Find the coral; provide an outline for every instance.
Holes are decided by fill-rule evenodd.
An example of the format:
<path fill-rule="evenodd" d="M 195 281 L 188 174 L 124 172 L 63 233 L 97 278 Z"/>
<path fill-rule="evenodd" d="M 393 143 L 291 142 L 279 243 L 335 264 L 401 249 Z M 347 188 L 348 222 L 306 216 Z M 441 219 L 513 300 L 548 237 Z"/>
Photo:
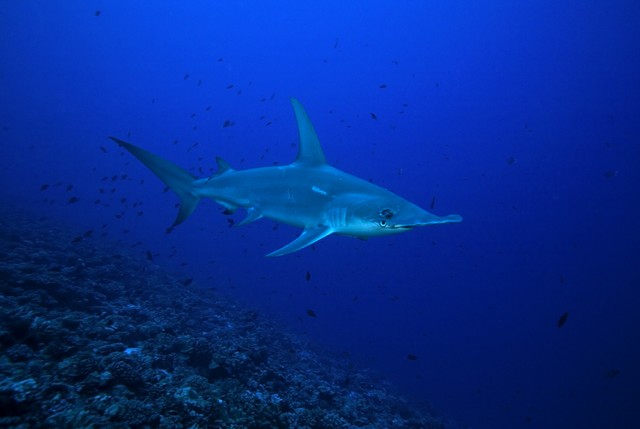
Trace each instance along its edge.
<path fill-rule="evenodd" d="M 161 417 L 151 403 L 147 403 L 134 399 L 122 401 L 112 405 L 105 412 L 111 422 L 121 422 L 125 423 L 132 428 L 155 427 L 159 424 Z"/>
<path fill-rule="evenodd" d="M 133 390 L 139 390 L 144 389 L 145 383 L 143 377 L 138 368 L 123 360 L 119 360 L 108 366 L 107 369 L 112 375 L 115 383 L 123 384 Z"/>
<path fill-rule="evenodd" d="M 0 217 L 0 356 L 0 426 L 10 428 L 43 427 L 57 428 L 96 427 L 133 428 L 357 428 L 445 428 L 446 424 L 391 393 L 390 387 L 347 362 L 326 357 L 309 350 L 304 341 L 275 327 L 256 312 L 244 310 L 226 298 L 198 289 L 197 282 L 184 283 L 141 261 L 86 238 L 70 247 L 74 236 L 44 223 L 21 216 L 9 220 Z"/>
<path fill-rule="evenodd" d="M 34 395 L 37 385 L 36 381 L 32 378 L 28 378 L 20 381 L 16 381 L 4 380 L 2 384 L 0 384 L 0 388 L 4 393 L 6 392 L 10 394 L 11 398 L 17 403 L 21 403 L 33 399 Z"/>
<path fill-rule="evenodd" d="M 57 365 L 57 369 L 61 377 L 71 382 L 81 380 L 85 378 L 90 374 L 99 369 L 99 361 L 92 354 L 85 351 L 76 354 L 73 356 L 65 359 Z"/>
<path fill-rule="evenodd" d="M 19 344 L 15 344 L 10 347 L 6 351 L 7 357 L 13 362 L 23 362 L 29 360 L 34 354 L 33 350 L 25 344 L 21 343 Z"/>

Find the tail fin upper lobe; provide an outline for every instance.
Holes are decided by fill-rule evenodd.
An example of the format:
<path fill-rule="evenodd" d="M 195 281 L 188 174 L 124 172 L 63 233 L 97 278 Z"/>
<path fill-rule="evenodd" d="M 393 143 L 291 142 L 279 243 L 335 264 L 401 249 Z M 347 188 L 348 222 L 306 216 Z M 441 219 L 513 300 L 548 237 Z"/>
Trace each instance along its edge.
<path fill-rule="evenodd" d="M 172 227 L 182 223 L 196 208 L 201 198 L 195 192 L 195 182 L 197 178 L 178 166 L 150 152 L 136 146 L 113 137 L 109 137 L 116 143 L 128 151 L 151 170 L 155 174 L 172 190 L 180 197 L 180 209 Z"/>

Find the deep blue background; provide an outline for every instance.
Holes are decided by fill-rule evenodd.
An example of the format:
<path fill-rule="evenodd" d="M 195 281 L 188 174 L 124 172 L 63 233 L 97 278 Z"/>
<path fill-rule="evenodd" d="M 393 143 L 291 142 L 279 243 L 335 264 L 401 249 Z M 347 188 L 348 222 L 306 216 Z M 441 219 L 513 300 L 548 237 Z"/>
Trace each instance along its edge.
<path fill-rule="evenodd" d="M 18 205 L 77 229 L 145 254 L 151 250 L 156 264 L 231 295 L 323 345 L 389 377 L 407 394 L 472 428 L 638 427 L 640 420 L 640 241 L 638 189 L 640 178 L 640 3 L 633 1 L 528 1 L 476 2 L 404 1 L 390 2 L 300 1 L 184 2 L 71 1 L 67 2 L 14 2 L 0 11 L 0 171 L 3 205 Z M 111 134 L 153 151 L 202 175 L 209 175 L 217 154 L 239 169 L 289 162 L 296 156 L 297 130 L 288 98 L 298 97 L 311 116 L 330 164 L 386 187 L 428 209 L 435 195 L 435 214 L 461 213 L 463 223 L 416 230 L 404 235 L 363 241 L 332 236 L 298 253 L 273 260 L 262 256 L 294 239 L 299 231 L 264 219 L 241 229 L 231 228 L 214 203 L 203 204 L 185 224 L 165 235 L 176 214 L 176 198 L 141 164 L 106 139 Z M 568 322 L 559 329 L 556 320 L 568 310 Z"/>

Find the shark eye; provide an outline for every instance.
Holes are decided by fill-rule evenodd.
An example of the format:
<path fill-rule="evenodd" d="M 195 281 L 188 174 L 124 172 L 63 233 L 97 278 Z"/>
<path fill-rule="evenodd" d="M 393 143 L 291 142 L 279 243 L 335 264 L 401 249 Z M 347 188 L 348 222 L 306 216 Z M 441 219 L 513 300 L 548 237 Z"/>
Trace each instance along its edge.
<path fill-rule="evenodd" d="M 386 228 L 388 225 L 386 220 L 380 220 L 378 223 L 381 227 Z"/>
<path fill-rule="evenodd" d="M 380 216 L 385 219 L 390 219 L 394 216 L 394 212 L 390 209 L 387 208 L 379 210 L 379 214 Z"/>

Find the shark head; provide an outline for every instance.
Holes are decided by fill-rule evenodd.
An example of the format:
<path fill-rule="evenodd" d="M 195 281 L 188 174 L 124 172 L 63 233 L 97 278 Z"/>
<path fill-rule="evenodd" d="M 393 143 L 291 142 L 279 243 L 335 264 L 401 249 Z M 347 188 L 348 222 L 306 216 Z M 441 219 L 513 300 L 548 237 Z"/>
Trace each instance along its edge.
<path fill-rule="evenodd" d="M 392 194 L 388 196 L 369 198 L 359 195 L 350 196 L 351 203 L 345 204 L 342 200 L 343 207 L 347 207 L 344 217 L 344 221 L 338 226 L 333 227 L 337 234 L 348 235 L 362 238 L 395 234 L 408 231 L 416 227 L 445 223 L 462 222 L 462 217 L 458 215 L 437 216 L 402 198 Z"/>

